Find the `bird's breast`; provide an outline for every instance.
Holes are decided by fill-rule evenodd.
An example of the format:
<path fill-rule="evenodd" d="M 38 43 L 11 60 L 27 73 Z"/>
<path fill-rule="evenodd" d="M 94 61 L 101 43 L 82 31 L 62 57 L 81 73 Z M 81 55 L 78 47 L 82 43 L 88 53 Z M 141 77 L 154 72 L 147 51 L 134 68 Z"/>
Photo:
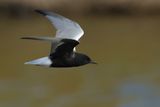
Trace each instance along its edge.
<path fill-rule="evenodd" d="M 56 67 L 69 67 L 78 66 L 78 64 L 76 62 L 76 58 L 74 54 L 70 55 L 65 55 L 64 57 L 60 58 L 58 58 L 52 59 L 52 63 L 53 62 L 51 66 Z"/>

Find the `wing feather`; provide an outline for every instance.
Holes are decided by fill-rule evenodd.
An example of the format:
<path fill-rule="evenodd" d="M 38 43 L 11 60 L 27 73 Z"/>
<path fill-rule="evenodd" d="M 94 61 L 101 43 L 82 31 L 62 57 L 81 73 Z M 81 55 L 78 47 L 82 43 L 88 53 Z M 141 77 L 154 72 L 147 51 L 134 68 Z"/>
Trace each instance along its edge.
<path fill-rule="evenodd" d="M 78 23 L 77 23 L 73 21 L 58 14 L 51 12 L 41 10 L 37 10 L 35 11 L 45 16 L 52 24 L 57 30 L 56 33 L 56 37 L 59 38 L 72 39 L 77 41 L 83 36 L 84 32 Z"/>

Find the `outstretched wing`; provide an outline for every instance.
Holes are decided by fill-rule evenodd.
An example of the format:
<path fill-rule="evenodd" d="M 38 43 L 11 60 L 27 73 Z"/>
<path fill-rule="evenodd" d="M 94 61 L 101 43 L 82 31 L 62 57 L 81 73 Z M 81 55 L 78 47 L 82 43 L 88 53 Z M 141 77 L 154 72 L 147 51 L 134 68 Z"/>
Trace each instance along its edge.
<path fill-rule="evenodd" d="M 70 20 L 70 19 L 64 17 L 55 13 L 41 10 L 37 10 L 35 11 L 43 15 L 47 18 L 48 18 L 49 22 L 50 20 L 51 22 L 56 29 L 57 29 L 56 36 L 57 38 L 72 39 L 77 41 L 81 38 L 84 33 L 84 32 L 78 23 L 75 22 Z"/>
<path fill-rule="evenodd" d="M 58 53 L 60 55 L 64 54 L 66 53 L 64 52 L 69 53 L 73 52 L 73 49 L 75 51 L 76 44 L 77 45 L 80 43 L 78 41 L 71 39 L 67 39 L 57 38 L 43 37 L 29 36 L 31 37 L 22 37 L 21 39 L 37 40 L 46 41 L 52 42 L 51 43 L 51 50 L 50 55 L 55 54 L 53 53 L 57 54 Z"/>
<path fill-rule="evenodd" d="M 47 37 L 42 37 L 30 36 L 31 37 L 28 36 L 20 38 L 23 39 L 35 40 L 48 41 L 52 42 L 54 39 L 55 38 Z"/>

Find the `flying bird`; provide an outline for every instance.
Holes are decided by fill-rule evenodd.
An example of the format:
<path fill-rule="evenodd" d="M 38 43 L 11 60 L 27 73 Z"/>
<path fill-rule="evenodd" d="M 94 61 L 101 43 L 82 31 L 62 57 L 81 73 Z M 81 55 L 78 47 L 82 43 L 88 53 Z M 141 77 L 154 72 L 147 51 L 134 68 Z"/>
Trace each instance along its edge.
<path fill-rule="evenodd" d="M 51 51 L 49 55 L 48 56 L 37 59 L 30 61 L 24 63 L 26 64 L 30 64 L 39 66 L 54 67 L 75 67 L 85 65 L 90 63 L 95 64 L 97 63 L 93 61 L 92 61 L 90 57 L 84 54 L 76 52 L 76 48 L 75 48 L 79 43 L 79 39 L 83 36 L 84 32 L 78 23 L 75 22 L 71 20 L 53 12 L 46 11 L 42 10 L 34 10 L 38 13 L 46 17 L 52 24 L 56 29 L 56 34 L 54 38 L 48 37 L 22 37 L 22 39 L 26 39 L 37 40 L 47 41 L 51 42 Z"/>

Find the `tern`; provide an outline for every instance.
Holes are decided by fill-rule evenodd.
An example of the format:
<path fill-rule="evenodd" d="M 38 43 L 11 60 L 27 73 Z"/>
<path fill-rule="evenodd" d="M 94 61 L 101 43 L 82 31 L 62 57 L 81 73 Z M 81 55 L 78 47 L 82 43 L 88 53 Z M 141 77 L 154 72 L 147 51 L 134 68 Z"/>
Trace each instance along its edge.
<path fill-rule="evenodd" d="M 75 22 L 65 17 L 53 12 L 41 10 L 34 10 L 38 13 L 46 17 L 52 24 L 56 29 L 56 34 L 54 38 L 48 37 L 37 37 L 33 36 L 29 37 L 23 37 L 20 39 L 25 39 L 38 40 L 47 41 L 51 42 L 51 51 L 49 55 L 48 56 L 37 59 L 30 61 L 24 63 L 33 65 L 51 67 L 75 67 L 84 65 L 92 63 L 92 64 L 96 64 L 96 62 L 92 61 L 90 57 L 84 54 L 76 52 L 76 48 L 75 48 L 79 43 L 79 39 L 83 36 L 84 32 L 78 23 Z"/>

